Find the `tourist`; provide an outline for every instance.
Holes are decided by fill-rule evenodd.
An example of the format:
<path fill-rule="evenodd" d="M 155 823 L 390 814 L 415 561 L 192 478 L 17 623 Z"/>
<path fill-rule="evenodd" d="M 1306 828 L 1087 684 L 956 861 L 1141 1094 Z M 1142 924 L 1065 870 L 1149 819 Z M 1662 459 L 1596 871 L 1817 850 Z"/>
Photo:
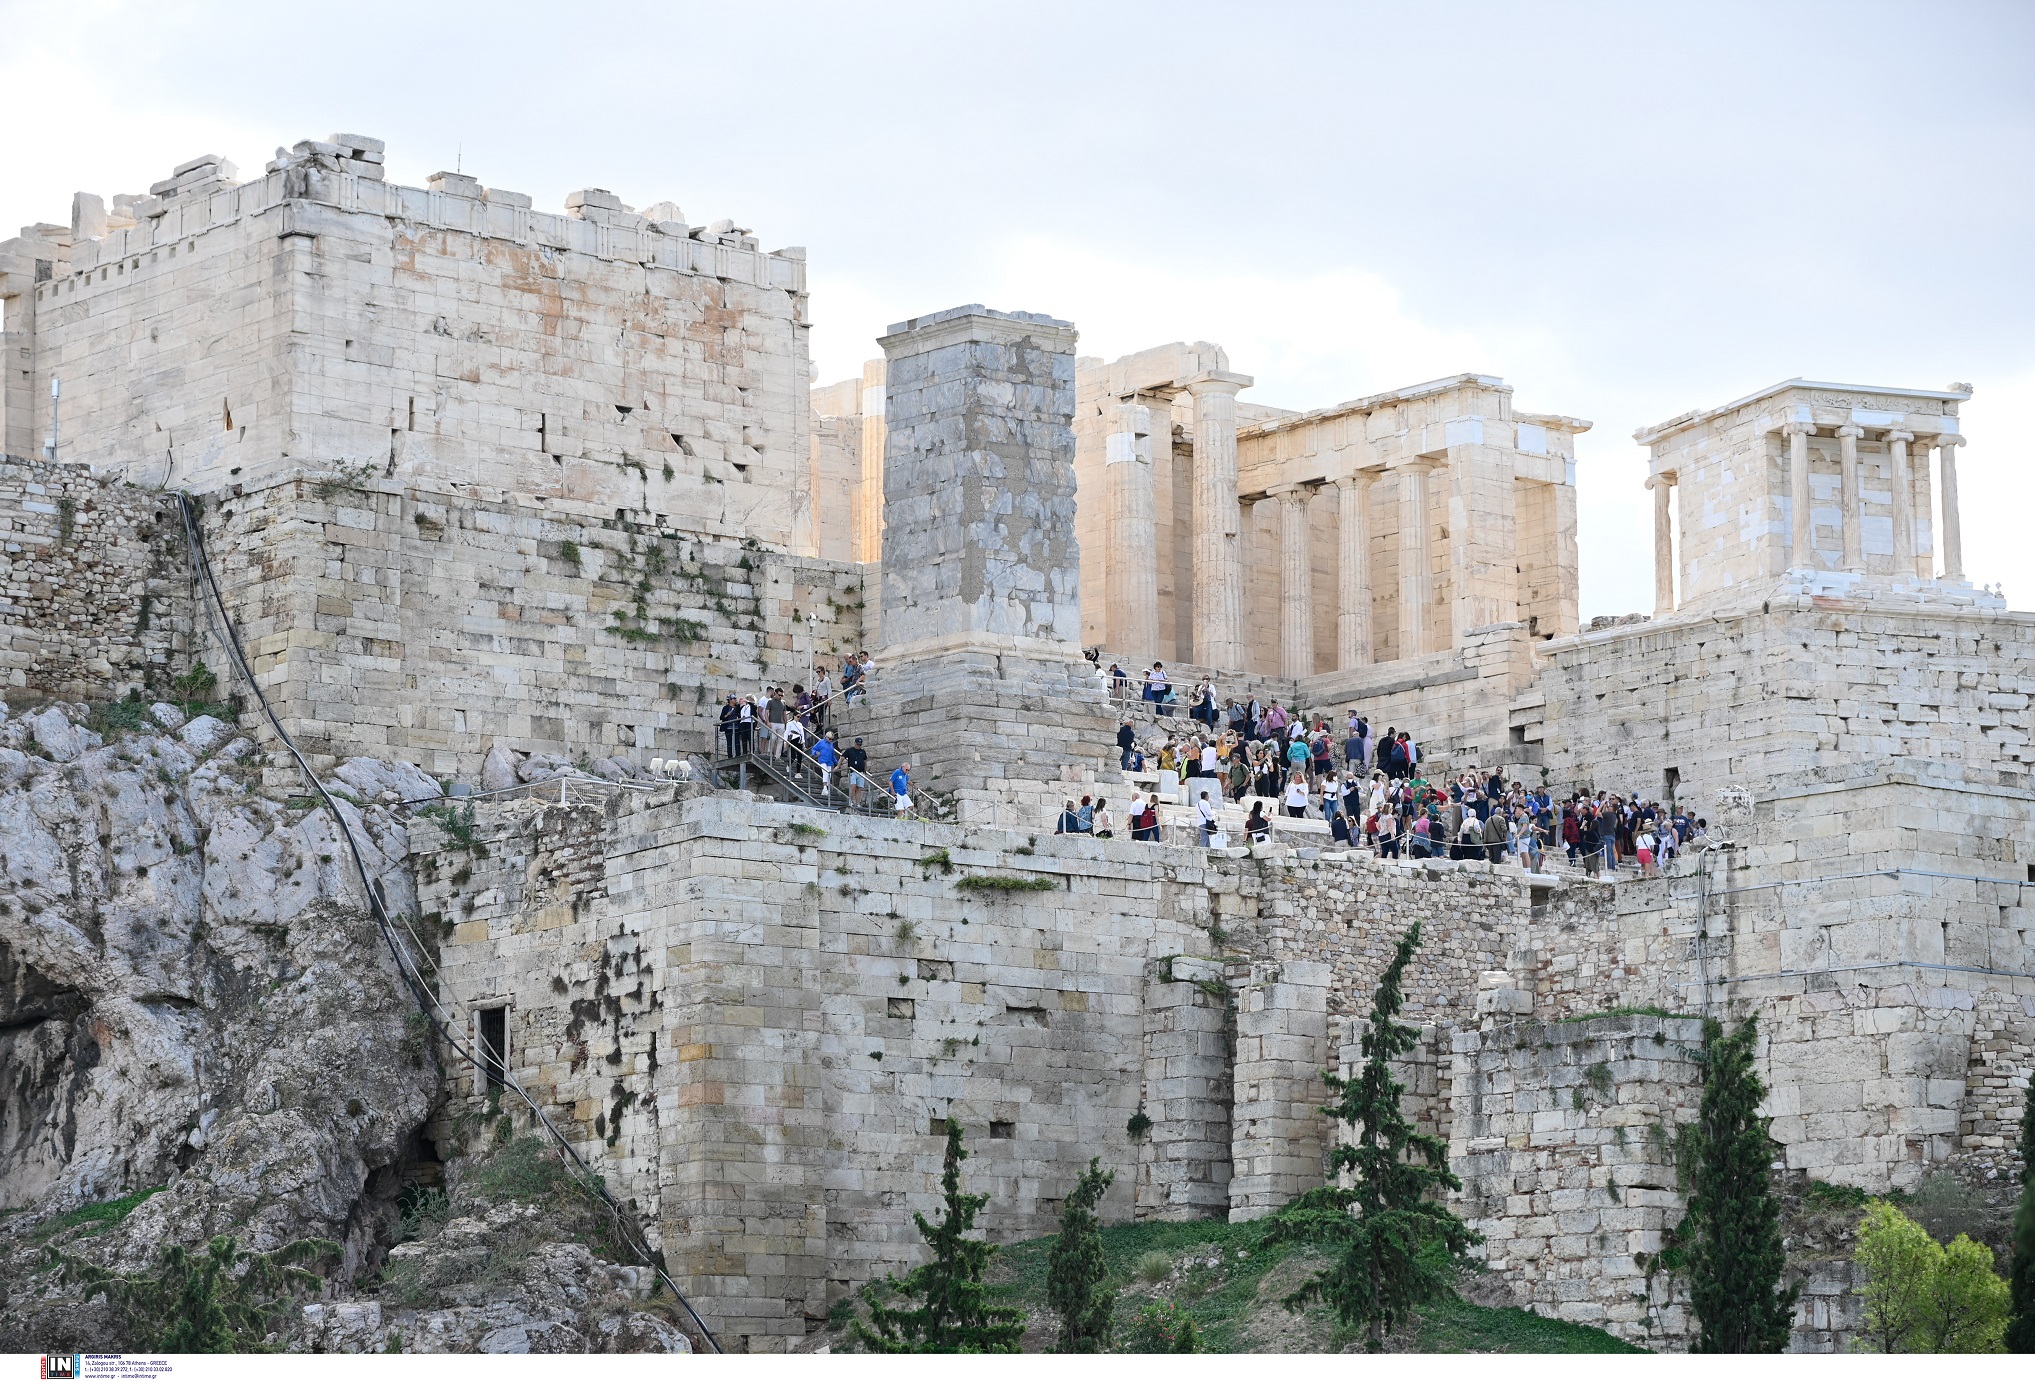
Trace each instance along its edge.
<path fill-rule="evenodd" d="M 893 797 L 893 809 L 898 815 L 903 815 L 911 811 L 913 806 L 910 796 L 910 763 L 899 764 L 890 777 L 890 786 Z"/>
<path fill-rule="evenodd" d="M 1069 797 L 1064 803 L 1063 809 L 1058 818 L 1054 833 L 1060 835 L 1080 833 L 1080 823 L 1075 801 Z"/>
<path fill-rule="evenodd" d="M 773 759 L 781 758 L 783 753 L 784 726 L 788 718 L 788 710 L 780 688 L 771 687 L 764 708 L 764 727 L 770 741 L 770 754 Z"/>
<path fill-rule="evenodd" d="M 1264 801 L 1253 801 L 1250 813 L 1245 822 L 1245 830 L 1247 841 L 1254 844 L 1266 842 L 1269 838 L 1270 830 L 1269 822 L 1264 814 Z"/>
<path fill-rule="evenodd" d="M 1216 827 L 1216 810 L 1206 790 L 1200 792 L 1196 805 L 1201 843 L 1203 847 L 1209 847 Z"/>
<path fill-rule="evenodd" d="M 737 726 L 740 714 L 736 696 L 732 693 L 727 696 L 719 713 L 719 731 L 724 742 L 725 749 L 724 756 L 731 758 L 738 756 L 737 745 Z"/>
<path fill-rule="evenodd" d="M 1127 698 L 1128 675 L 1119 664 L 1113 661 L 1108 671 L 1107 676 L 1112 698 L 1120 703 Z"/>
<path fill-rule="evenodd" d="M 824 733 L 834 692 L 825 667 L 816 667 L 816 677 L 812 691 L 811 724 L 816 733 Z"/>
<path fill-rule="evenodd" d="M 1076 832 L 1084 834 L 1092 833 L 1094 808 L 1092 796 L 1083 795 L 1076 813 Z"/>
<path fill-rule="evenodd" d="M 1146 798 L 1144 807 L 1139 817 L 1140 837 L 1149 842 L 1160 842 L 1160 820 L 1157 793 L 1149 793 Z"/>
<path fill-rule="evenodd" d="M 735 756 L 748 756 L 751 752 L 757 717 L 757 708 L 753 697 L 744 696 L 738 706 L 735 741 Z"/>
<path fill-rule="evenodd" d="M 1098 838 L 1113 838 L 1114 833 L 1112 816 L 1107 807 L 1106 799 L 1097 798 L 1092 819 L 1092 834 Z"/>
<path fill-rule="evenodd" d="M 812 756 L 819 767 L 821 776 L 821 793 L 824 798 L 831 794 L 832 775 L 839 761 L 839 755 L 831 734 L 827 734 L 818 739 L 814 747 Z"/>
<path fill-rule="evenodd" d="M 1136 744 L 1136 734 L 1131 720 L 1125 719 L 1118 730 L 1116 739 L 1120 752 L 1120 765 L 1126 771 L 1131 770 L 1131 757 Z"/>
<path fill-rule="evenodd" d="M 1310 797 L 1309 787 L 1303 772 L 1297 772 L 1289 777 L 1284 795 L 1285 814 L 1292 818 L 1306 818 Z"/>

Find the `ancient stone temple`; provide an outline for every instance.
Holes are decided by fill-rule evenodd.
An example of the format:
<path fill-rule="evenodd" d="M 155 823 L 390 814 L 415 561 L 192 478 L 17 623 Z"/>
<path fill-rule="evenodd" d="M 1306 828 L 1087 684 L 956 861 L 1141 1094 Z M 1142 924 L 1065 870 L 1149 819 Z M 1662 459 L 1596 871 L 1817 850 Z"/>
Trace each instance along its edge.
<path fill-rule="evenodd" d="M 160 987 L 153 933 L 265 935 L 253 908 L 322 888 L 321 944 L 362 918 L 342 841 L 374 833 L 362 856 L 447 1010 L 450 1037 L 361 1035 L 347 1062 L 435 1083 L 328 1118 L 302 1163 L 332 1167 L 300 1229 L 348 1236 L 352 1281 L 373 1277 L 393 1187 L 466 1154 L 477 1126 L 556 1131 L 599 1173 L 730 1351 L 814 1348 L 841 1300 L 921 1258 L 910 1214 L 935 1205 L 945 1118 L 963 1122 L 992 1239 L 1042 1237 L 1091 1156 L 1117 1169 L 1106 1221 L 1264 1216 L 1326 1177 L 1323 1069 L 1350 1068 L 1370 990 L 1409 923 L 1424 927 L 1406 1009 L 1424 1037 L 1406 1067 L 1409 1114 L 1447 1143 L 1494 1279 L 1521 1304 L 1668 1350 L 1693 1336 L 1686 1288 L 1652 1266 L 1683 1210 L 1671 1145 L 1701 1099 L 1701 1018 L 1758 1019 L 1781 1177 L 1874 1190 L 2018 1172 L 2012 1132 L 2035 1060 L 2035 619 L 1967 581 L 1958 530 L 1958 407 L 1972 392 L 1790 381 L 1646 430 L 1659 557 L 1652 615 L 1578 622 L 1576 417 L 1519 411 L 1501 379 L 1469 372 L 1296 413 L 1252 403 L 1253 377 L 1207 341 L 1086 359 L 1067 319 L 969 304 L 894 325 L 858 377 L 812 387 L 804 252 L 588 188 L 555 214 L 456 173 L 394 187 L 371 138 L 297 144 L 247 182 L 213 158 L 0 243 L 6 360 L 0 493 L 0 821 L 6 821 L 0 1048 L 19 1077 L 0 1093 L 0 1207 L 51 1215 L 179 1178 L 165 1203 L 229 1182 L 249 1201 L 200 1201 L 188 1222 L 281 1211 L 231 1153 L 303 1124 L 322 1081 L 251 1082 L 196 1053 L 195 1021 L 227 1021 L 208 990 Z M 1218 803 L 1224 841 L 1203 845 L 1191 780 L 1122 768 L 1115 733 L 1183 737 L 1189 722 L 1107 699 L 1112 658 L 1342 724 L 1352 711 L 1415 736 L 1431 780 L 1477 769 L 1556 793 L 1603 788 L 1689 810 L 1707 833 L 1660 877 L 1590 873 L 1557 845 L 1538 870 L 1489 857 L 1386 858 L 1293 816 L 1247 845 L 1241 801 Z M 785 747 L 742 755 L 720 729 L 726 700 L 812 682 L 856 648 L 875 655 L 865 698 L 831 702 L 824 726 L 871 757 L 858 792 Z M 143 864 L 110 815 L 44 818 L 64 784 L 129 769 L 121 722 L 212 684 L 218 712 L 91 811 L 163 806 L 160 848 Z M 1856 1333 L 1859 1303 L 1845 1263 L 1800 1258 L 1796 1348 L 1830 1351 Z M 252 679 L 238 677 L 183 528 L 184 496 Z M 253 703 L 258 688 L 316 774 L 347 786 L 325 812 Z M 1113 835 L 1055 833 L 1064 801 L 1088 795 L 1115 814 Z M 420 1347 L 416 1327 L 358 1315 L 349 1347 Z M 1154 802 L 1159 839 L 1127 837 L 1131 795 Z M 901 812 L 881 783 L 909 761 L 915 804 Z M 107 1109 L 161 1108 L 162 1127 L 124 1130 Z M 254 857 L 305 860 L 240 890 Z"/>

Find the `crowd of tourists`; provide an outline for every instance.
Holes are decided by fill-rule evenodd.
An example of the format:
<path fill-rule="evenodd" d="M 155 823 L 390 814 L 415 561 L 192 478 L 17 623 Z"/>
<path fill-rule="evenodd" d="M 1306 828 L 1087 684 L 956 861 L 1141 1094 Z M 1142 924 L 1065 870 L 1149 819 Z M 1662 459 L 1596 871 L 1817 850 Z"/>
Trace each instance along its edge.
<path fill-rule="evenodd" d="M 727 695 L 717 717 L 724 758 L 765 756 L 795 777 L 808 779 L 824 800 L 839 790 L 852 809 L 889 809 L 901 814 L 910 812 L 910 763 L 900 763 L 884 778 L 872 773 L 863 738 L 857 737 L 844 747 L 829 720 L 834 713 L 866 698 L 873 663 L 865 651 L 843 658 L 837 682 L 824 664 L 815 666 L 812 685 L 766 686 L 759 695 Z"/>
<path fill-rule="evenodd" d="M 1176 773 L 1205 845 L 1220 838 L 1219 807 L 1225 800 L 1247 804 L 1246 840 L 1260 843 L 1272 833 L 1269 812 L 1326 822 L 1335 843 L 1390 858 L 1441 858 L 1512 863 L 1542 872 L 1553 858 L 1590 874 L 1630 867 L 1649 877 L 1707 836 L 1707 822 L 1638 795 L 1578 791 L 1558 801 L 1550 791 L 1471 766 L 1457 772 L 1430 772 L 1412 733 L 1391 726 L 1379 733 L 1354 709 L 1336 726 L 1327 717 L 1294 714 L 1274 699 L 1217 700 L 1212 685 L 1201 681 L 1188 701 L 1195 730 L 1148 739 L 1126 718 L 1116 732 L 1120 765 L 1128 773 Z M 1061 833 L 1113 834 L 1116 824 L 1105 800 L 1068 800 L 1057 826 Z M 1132 796 L 1126 820 L 1132 839 L 1160 838 L 1157 795 Z M 1163 716 L 1172 692 L 1161 663 L 1143 673 L 1143 696 Z M 1128 677 L 1114 664 L 1108 672 L 1112 692 L 1128 699 Z"/>

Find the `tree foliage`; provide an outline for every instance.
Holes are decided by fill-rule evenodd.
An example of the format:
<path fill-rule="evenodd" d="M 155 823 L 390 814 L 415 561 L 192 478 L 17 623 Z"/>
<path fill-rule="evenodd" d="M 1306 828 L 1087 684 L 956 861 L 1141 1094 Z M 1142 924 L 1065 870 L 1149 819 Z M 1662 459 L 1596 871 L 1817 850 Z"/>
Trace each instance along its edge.
<path fill-rule="evenodd" d="M 179 1245 L 165 1246 L 155 1270 L 128 1274 L 69 1258 L 62 1261 L 64 1280 L 84 1287 L 88 1297 L 103 1292 L 144 1349 L 170 1353 L 224 1353 L 258 1349 L 298 1291 L 319 1289 L 323 1278 L 306 1266 L 338 1260 L 342 1250 L 337 1242 L 309 1238 L 267 1253 L 242 1250 L 235 1237 L 220 1234 L 198 1251 Z"/>
<path fill-rule="evenodd" d="M 1418 1031 L 1396 1020 L 1403 1008 L 1402 982 L 1421 935 L 1417 922 L 1401 941 L 1377 988 L 1362 1046 L 1365 1062 L 1357 1077 L 1346 1081 L 1324 1071 L 1324 1079 L 1339 1101 L 1320 1110 L 1354 1130 L 1354 1143 L 1339 1144 L 1330 1160 L 1332 1173 L 1349 1175 L 1349 1188 L 1332 1185 L 1304 1192 L 1271 1220 L 1267 1242 L 1316 1242 L 1341 1256 L 1283 1300 L 1291 1310 L 1316 1300 L 1330 1304 L 1345 1327 L 1365 1329 L 1370 1350 L 1382 1348 L 1383 1336 L 1415 1307 L 1452 1296 L 1456 1271 L 1469 1246 L 1481 1239 L 1439 1200 L 1440 1191 L 1461 1189 L 1460 1180 L 1448 1169 L 1446 1144 L 1436 1137 L 1415 1131 L 1400 1111 L 1403 1085 L 1392 1076 L 1391 1061 L 1415 1049 Z"/>
<path fill-rule="evenodd" d="M 2035 1353 L 2035 1079 L 2031 1081 L 2024 1107 L 2020 1139 L 2022 1192 L 2013 1223 L 2009 1285 L 2012 1316 L 2004 1335 L 2006 1351 L 2017 1353 Z"/>
<path fill-rule="evenodd" d="M 1885 1200 L 1874 1200 L 1861 1222 L 1854 1259 L 1864 1270 L 1864 1333 L 1853 1345 L 1859 1351 L 1926 1353 L 1976 1353 L 2001 1351 L 2008 1310 L 2008 1285 L 1995 1274 L 1992 1249 L 1960 1233 L 1946 1246 L 1938 1244 L 1922 1226 Z"/>
<path fill-rule="evenodd" d="M 946 1143 L 942 1183 L 946 1209 L 937 1227 L 917 1212 L 913 1218 L 934 1257 L 901 1280 L 888 1276 L 863 1290 L 869 1320 L 852 1323 L 853 1340 L 866 1351 L 888 1353 L 1015 1353 L 1023 1327 L 1021 1311 L 989 1304 L 983 1274 L 996 1248 L 967 1236 L 988 1196 L 961 1194 L 959 1165 L 966 1157 L 960 1125 L 950 1116 L 945 1123 Z M 910 1308 L 892 1306 L 893 1299 L 917 1302 Z"/>
<path fill-rule="evenodd" d="M 1691 1194 L 1688 1212 L 1678 1231 L 1689 1265 L 1691 1302 L 1701 1328 L 1692 1351 L 1711 1353 L 1781 1352 L 1788 1342 L 1798 1287 L 1780 1285 L 1786 1260 L 1779 1220 L 1780 1206 L 1771 1186 L 1770 1165 L 1777 1148 L 1770 1135 L 1770 1121 L 1756 1111 L 1767 1092 L 1755 1069 L 1756 1019 L 1750 1018 L 1728 1038 L 1716 1020 L 1705 1020 L 1703 1055 L 1705 1077 L 1699 1117 L 1690 1127 Z"/>
<path fill-rule="evenodd" d="M 1098 1158 L 1093 1158 L 1063 1206 L 1058 1235 L 1048 1258 L 1047 1300 L 1063 1320 L 1057 1350 L 1064 1353 L 1095 1353 L 1109 1350 L 1116 1291 L 1106 1285 L 1107 1273 L 1096 1206 L 1114 1179 L 1114 1172 L 1102 1170 Z"/>

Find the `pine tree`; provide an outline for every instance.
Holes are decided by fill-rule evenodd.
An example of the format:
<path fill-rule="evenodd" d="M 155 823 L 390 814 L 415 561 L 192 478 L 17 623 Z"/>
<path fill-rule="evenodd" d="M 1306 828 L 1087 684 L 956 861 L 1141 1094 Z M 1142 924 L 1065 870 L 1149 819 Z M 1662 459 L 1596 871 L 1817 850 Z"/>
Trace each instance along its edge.
<path fill-rule="evenodd" d="M 1368 1348 L 1379 1351 L 1385 1335 L 1414 1307 L 1452 1296 L 1456 1268 L 1478 1236 L 1438 1200 L 1439 1191 L 1461 1189 L 1461 1181 L 1448 1169 L 1446 1144 L 1436 1137 L 1415 1131 L 1400 1112 L 1403 1087 L 1392 1075 L 1390 1061 L 1415 1049 L 1418 1031 L 1395 1020 L 1403 1008 L 1402 981 L 1421 937 L 1417 922 L 1402 940 L 1380 982 L 1362 1044 L 1365 1063 L 1357 1078 L 1345 1081 L 1325 1071 L 1324 1079 L 1340 1101 L 1320 1110 L 1355 1130 L 1355 1145 L 1338 1145 L 1330 1160 L 1333 1173 L 1350 1172 L 1352 1188 L 1330 1186 L 1304 1192 L 1272 1219 L 1267 1241 L 1312 1242 L 1341 1250 L 1340 1258 L 1284 1299 L 1289 1310 L 1318 1299 L 1331 1304 L 1345 1327 L 1366 1329 Z"/>
<path fill-rule="evenodd" d="M 1063 1205 L 1058 1236 L 1049 1255 L 1047 1286 L 1048 1303 L 1061 1315 L 1062 1328 L 1057 1350 L 1064 1353 L 1095 1353 L 1109 1350 L 1116 1291 L 1105 1284 L 1107 1273 L 1095 1207 L 1114 1179 L 1114 1171 L 1104 1171 L 1094 1157 Z"/>
<path fill-rule="evenodd" d="M 1755 1070 L 1756 1019 L 1750 1018 L 1728 1038 L 1717 1021 L 1705 1019 L 1703 1057 L 1705 1078 L 1698 1120 L 1690 1128 L 1693 1169 L 1688 1213 L 1679 1232 L 1687 1246 L 1693 1308 L 1701 1328 L 1693 1351 L 1708 1353 L 1781 1352 L 1788 1342 L 1798 1287 L 1781 1287 L 1786 1260 L 1779 1223 L 1779 1205 L 1772 1191 L 1769 1168 L 1776 1146 L 1770 1135 L 1770 1121 L 1756 1111 L 1766 1091 Z"/>
<path fill-rule="evenodd" d="M 2013 1225 L 2012 1254 L 2009 1279 L 2012 1316 L 2005 1334 L 2005 1348 L 2010 1353 L 2035 1353 L 2035 1078 L 2031 1082 L 2025 1103 L 2020 1140 L 2022 1192 Z"/>
<path fill-rule="evenodd" d="M 937 1228 L 920 1213 L 913 1214 L 917 1228 L 934 1253 L 931 1261 L 912 1270 L 902 1281 L 889 1276 L 864 1290 L 869 1324 L 857 1319 L 852 1326 L 853 1339 L 866 1351 L 890 1353 L 1005 1353 L 1017 1351 L 1023 1326 L 1021 1310 L 988 1305 L 983 1273 L 996 1248 L 966 1236 L 989 1196 L 961 1194 L 959 1165 L 967 1156 L 960 1126 L 951 1116 L 945 1122 L 946 1144 L 942 1183 L 946 1210 Z M 893 1308 L 888 1302 L 891 1297 L 919 1301 L 915 1308 Z"/>

